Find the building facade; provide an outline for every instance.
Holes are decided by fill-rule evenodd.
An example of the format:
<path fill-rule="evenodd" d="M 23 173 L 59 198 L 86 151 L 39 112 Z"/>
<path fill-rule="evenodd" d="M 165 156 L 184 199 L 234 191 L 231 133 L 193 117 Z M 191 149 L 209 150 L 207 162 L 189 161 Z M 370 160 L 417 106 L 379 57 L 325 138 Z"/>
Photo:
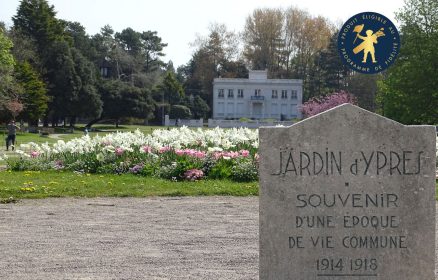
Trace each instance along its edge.
<path fill-rule="evenodd" d="M 267 70 L 254 70 L 249 72 L 249 79 L 217 78 L 213 80 L 213 119 L 237 119 L 241 118 L 260 119 L 274 119 L 281 120 L 297 118 L 301 118 L 301 113 L 298 108 L 302 103 L 302 80 L 290 79 L 267 79 Z"/>

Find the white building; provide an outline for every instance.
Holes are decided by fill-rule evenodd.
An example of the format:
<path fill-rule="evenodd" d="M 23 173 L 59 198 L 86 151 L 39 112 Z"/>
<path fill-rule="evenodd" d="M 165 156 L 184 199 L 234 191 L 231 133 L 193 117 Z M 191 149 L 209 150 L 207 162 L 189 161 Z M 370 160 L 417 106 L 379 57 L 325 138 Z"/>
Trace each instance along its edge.
<path fill-rule="evenodd" d="M 280 120 L 283 115 L 283 119 L 301 118 L 301 114 L 298 107 L 302 104 L 302 80 L 292 79 L 267 79 L 267 70 L 249 71 L 249 79 L 219 78 L 214 79 L 213 86 L 213 119 L 237 119 L 241 118 L 264 119 L 275 119 Z"/>

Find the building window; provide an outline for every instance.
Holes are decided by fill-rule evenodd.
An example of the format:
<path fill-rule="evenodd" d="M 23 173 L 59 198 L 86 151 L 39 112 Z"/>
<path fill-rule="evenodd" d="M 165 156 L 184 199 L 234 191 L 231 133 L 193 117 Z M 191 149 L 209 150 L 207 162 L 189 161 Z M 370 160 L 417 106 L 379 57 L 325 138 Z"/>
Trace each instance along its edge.
<path fill-rule="evenodd" d="M 224 98 L 224 89 L 219 89 L 218 92 L 218 98 Z"/>
<path fill-rule="evenodd" d="M 297 90 L 292 90 L 291 93 L 291 99 L 297 99 Z"/>
<path fill-rule="evenodd" d="M 243 89 L 238 89 L 238 93 L 237 97 L 239 98 L 243 98 Z"/>
<path fill-rule="evenodd" d="M 255 89 L 254 95 L 257 96 L 261 96 L 261 89 Z"/>
<path fill-rule="evenodd" d="M 278 91 L 276 90 L 272 90 L 272 99 L 277 99 L 278 97 Z"/>
<path fill-rule="evenodd" d="M 228 89 L 228 98 L 234 98 L 234 94 L 233 89 Z"/>
<path fill-rule="evenodd" d="M 287 99 L 287 90 L 282 90 L 281 98 L 283 99 Z"/>

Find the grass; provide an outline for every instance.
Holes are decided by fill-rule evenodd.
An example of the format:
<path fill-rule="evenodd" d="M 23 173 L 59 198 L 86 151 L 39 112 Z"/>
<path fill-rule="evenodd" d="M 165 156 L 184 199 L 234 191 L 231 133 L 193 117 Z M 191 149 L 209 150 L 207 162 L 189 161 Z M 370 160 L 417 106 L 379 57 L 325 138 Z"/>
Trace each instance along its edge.
<path fill-rule="evenodd" d="M 144 177 L 128 174 L 119 175 L 107 174 L 102 175 L 96 174 L 79 174 L 71 172 L 61 172 L 53 171 L 41 172 L 37 171 L 15 172 L 4 171 L 0 173 L 0 203 L 14 202 L 19 199 L 28 198 L 33 199 L 37 198 L 56 197 L 136 197 L 159 196 L 210 196 L 215 195 L 238 196 L 243 196 L 258 195 L 258 182 L 244 183 L 239 183 L 226 180 L 205 180 L 194 182 L 175 182 L 154 178 Z"/>
<path fill-rule="evenodd" d="M 159 196 L 210 196 L 214 195 L 235 196 L 247 196 L 258 195 L 258 182 L 242 183 L 233 182 L 228 180 L 203 180 L 195 182 L 173 182 L 156 178 L 144 177 L 128 174 L 119 175 L 109 174 L 81 174 L 69 172 L 45 171 L 47 172 L 34 171 L 16 172 L 2 171 L 0 174 L 0 203 L 6 203 L 15 202 L 20 199 L 32 199 L 52 197 L 136 197 Z M 438 201 L 438 181 L 436 184 Z"/>

